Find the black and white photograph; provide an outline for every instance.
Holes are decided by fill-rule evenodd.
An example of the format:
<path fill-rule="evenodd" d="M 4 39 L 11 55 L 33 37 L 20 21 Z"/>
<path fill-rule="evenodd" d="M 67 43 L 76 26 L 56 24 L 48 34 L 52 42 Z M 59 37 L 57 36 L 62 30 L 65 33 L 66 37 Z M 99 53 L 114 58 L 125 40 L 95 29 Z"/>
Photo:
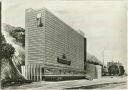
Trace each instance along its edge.
<path fill-rule="evenodd" d="M 127 56 L 127 26 L 128 2 L 125 0 L 0 0 L 1 12 L 1 29 L 0 42 L 1 40 L 0 49 L 0 59 L 1 85 L 1 90 L 84 90 L 88 89 L 95 90 L 127 90 L 127 79 L 128 75 Z"/>

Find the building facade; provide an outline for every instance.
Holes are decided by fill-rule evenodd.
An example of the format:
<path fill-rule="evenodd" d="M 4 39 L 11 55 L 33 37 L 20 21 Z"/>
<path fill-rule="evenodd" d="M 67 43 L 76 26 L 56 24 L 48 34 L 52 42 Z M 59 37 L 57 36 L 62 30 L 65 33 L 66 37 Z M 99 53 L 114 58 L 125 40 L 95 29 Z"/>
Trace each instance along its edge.
<path fill-rule="evenodd" d="M 84 66 L 86 59 L 86 40 L 83 35 L 76 31 L 54 15 L 46 9 L 35 10 L 31 9 L 27 9 L 25 13 L 25 21 L 26 35 L 25 40 L 26 48 L 26 56 L 25 65 L 24 70 L 25 68 L 26 74 L 24 71 L 24 75 L 29 79 L 41 79 L 39 80 L 46 79 L 47 77 L 51 78 L 60 76 L 60 78 L 64 77 L 75 76 L 79 77 L 83 77 L 84 73 Z"/>

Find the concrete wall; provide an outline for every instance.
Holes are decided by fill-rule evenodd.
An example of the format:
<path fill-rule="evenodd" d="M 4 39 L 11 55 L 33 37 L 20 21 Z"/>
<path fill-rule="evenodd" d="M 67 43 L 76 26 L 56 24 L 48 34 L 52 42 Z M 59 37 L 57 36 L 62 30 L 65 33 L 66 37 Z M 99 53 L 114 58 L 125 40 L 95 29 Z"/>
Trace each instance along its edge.
<path fill-rule="evenodd" d="M 101 66 L 100 65 L 96 65 L 88 63 L 86 65 L 86 74 L 90 76 L 95 79 L 97 78 L 101 78 L 102 73 L 101 70 Z"/>

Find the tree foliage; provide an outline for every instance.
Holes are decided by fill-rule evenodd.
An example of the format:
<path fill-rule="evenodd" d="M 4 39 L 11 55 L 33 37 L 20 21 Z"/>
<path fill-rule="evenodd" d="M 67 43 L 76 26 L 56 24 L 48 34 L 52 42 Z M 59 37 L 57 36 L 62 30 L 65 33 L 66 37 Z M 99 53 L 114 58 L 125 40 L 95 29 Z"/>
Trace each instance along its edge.
<path fill-rule="evenodd" d="M 123 66 L 121 65 L 116 64 L 112 64 L 112 65 L 108 67 L 108 71 L 109 75 L 120 75 L 118 76 L 124 75 L 125 71 Z"/>
<path fill-rule="evenodd" d="M 103 64 L 97 57 L 88 53 L 87 52 L 87 57 L 86 62 L 96 65 L 101 65 L 102 67 Z"/>
<path fill-rule="evenodd" d="M 12 58 L 14 53 L 15 53 L 15 48 L 10 44 L 6 43 L 2 43 L 2 51 L 1 49 L 2 53 L 2 57 L 7 59 Z"/>
<path fill-rule="evenodd" d="M 120 70 L 120 74 L 118 75 L 124 75 L 125 71 L 123 66 L 119 66 Z"/>
<path fill-rule="evenodd" d="M 16 39 L 16 41 L 22 43 L 23 48 L 25 45 L 25 29 L 18 27 L 13 30 L 11 30 L 10 35 Z"/>
<path fill-rule="evenodd" d="M 1 40 L 2 40 L 2 44 L 6 42 L 4 35 L 2 35 Z"/>
<path fill-rule="evenodd" d="M 1 50 L 1 54 L 2 58 L 4 58 L 8 59 L 12 58 L 15 52 L 15 48 L 10 44 L 6 43 L 6 41 L 4 37 L 4 35 L 2 35 L 1 41 L 2 39 Z"/>
<path fill-rule="evenodd" d="M 2 86 L 7 83 L 12 82 L 21 82 L 26 80 L 22 75 L 14 64 L 14 62 L 12 60 L 13 57 L 15 52 L 15 48 L 10 44 L 7 43 L 3 35 L 2 37 L 1 51 L 2 60 L 1 64 L 2 62 L 1 67 L 2 67 L 1 70 L 1 76 Z"/>
<path fill-rule="evenodd" d="M 111 65 L 110 67 L 109 65 L 108 71 L 110 75 L 118 75 L 119 73 L 119 69 L 117 65 Z"/>

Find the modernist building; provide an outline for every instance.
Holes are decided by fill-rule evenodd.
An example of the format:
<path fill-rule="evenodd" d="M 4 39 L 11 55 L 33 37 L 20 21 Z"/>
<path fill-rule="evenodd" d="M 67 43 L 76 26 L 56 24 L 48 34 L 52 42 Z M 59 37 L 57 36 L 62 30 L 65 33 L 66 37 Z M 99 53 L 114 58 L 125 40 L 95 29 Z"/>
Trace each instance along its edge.
<path fill-rule="evenodd" d="M 26 47 L 26 54 L 25 67 L 21 67 L 23 68 L 24 75 L 29 79 L 34 80 L 39 79 L 37 80 L 42 80 L 47 78 L 51 78 L 60 77 L 59 79 L 65 77 L 83 77 L 84 75 L 84 66 L 86 59 L 86 39 L 85 39 L 83 34 L 81 34 L 73 29 L 73 28 L 69 26 L 50 12 L 46 9 L 35 10 L 31 9 L 27 9 L 25 13 L 25 19 L 26 37 L 25 41 Z"/>

